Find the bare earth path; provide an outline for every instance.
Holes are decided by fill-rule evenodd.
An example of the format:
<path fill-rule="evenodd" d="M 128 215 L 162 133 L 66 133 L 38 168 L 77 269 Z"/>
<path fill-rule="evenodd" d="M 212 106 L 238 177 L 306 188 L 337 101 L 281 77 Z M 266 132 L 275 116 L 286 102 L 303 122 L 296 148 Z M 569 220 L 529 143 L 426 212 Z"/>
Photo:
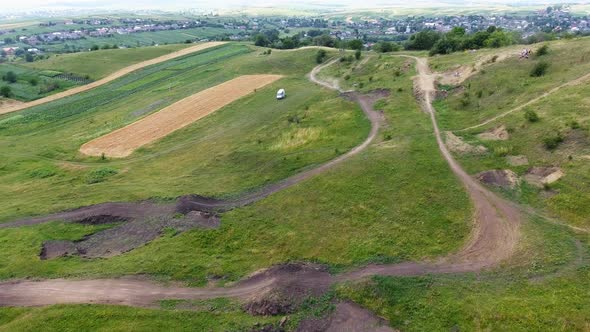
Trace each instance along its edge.
<path fill-rule="evenodd" d="M 53 101 L 76 94 L 92 89 L 110 82 L 139 69 L 193 53 L 209 48 L 225 44 L 225 42 L 207 42 L 190 47 L 168 54 L 132 65 L 119 70 L 106 77 L 94 82 L 58 93 L 43 98 L 28 102 L 0 107 L 0 115 L 21 110 Z"/>
<path fill-rule="evenodd" d="M 0 283 L 0 305 L 32 306 L 65 303 L 96 303 L 121 304 L 139 306 L 151 306 L 158 300 L 174 298 L 179 299 L 200 299 L 220 297 L 235 297 L 245 299 L 257 298 L 271 290 L 284 289 L 327 289 L 332 283 L 356 280 L 373 275 L 409 276 L 430 273 L 449 273 L 478 271 L 495 265 L 511 256 L 519 239 L 520 212 L 515 206 L 489 191 L 474 180 L 457 164 L 443 143 L 438 127 L 431 101 L 434 90 L 434 76 L 430 73 L 426 59 L 411 57 L 416 60 L 419 74 L 416 79 L 418 87 L 422 90 L 423 106 L 431 117 L 439 149 L 453 171 L 463 184 L 470 196 L 475 209 L 474 225 L 470 240 L 458 253 L 430 262 L 409 262 L 397 264 L 371 265 L 346 273 L 333 276 L 320 267 L 308 263 L 300 268 L 292 268 L 292 265 L 276 266 L 255 274 L 229 287 L 221 288 L 210 288 L 166 287 L 149 281 L 128 279 L 70 280 L 20 281 Z M 370 144 L 377 132 L 379 120 L 378 113 L 372 111 L 370 101 L 359 97 L 359 103 L 373 124 L 371 133 L 365 142 L 348 153 L 318 168 L 294 176 L 274 186 L 269 192 L 275 192 L 318 173 L 361 151 Z M 228 203 L 235 206 L 254 200 L 252 196 Z M 206 205 L 223 207 L 227 202 L 210 200 Z M 256 197 L 264 197 L 268 195 L 264 192 Z M 317 71 L 310 76 L 314 81 Z M 28 224 L 25 219 L 21 224 Z"/>

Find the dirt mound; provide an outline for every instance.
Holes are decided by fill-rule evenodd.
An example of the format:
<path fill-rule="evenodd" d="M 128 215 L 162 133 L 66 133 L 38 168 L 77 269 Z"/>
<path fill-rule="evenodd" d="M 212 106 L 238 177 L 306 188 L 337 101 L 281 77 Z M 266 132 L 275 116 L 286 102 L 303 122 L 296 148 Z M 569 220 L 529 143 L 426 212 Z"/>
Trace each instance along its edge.
<path fill-rule="evenodd" d="M 323 318 L 307 318 L 301 322 L 296 331 L 301 332 L 351 332 L 355 331 L 372 332 L 390 332 L 397 331 L 390 327 L 387 321 L 375 315 L 368 310 L 363 308 L 356 304 L 351 302 L 342 302 L 337 304 L 335 311 Z"/>
<path fill-rule="evenodd" d="M 512 166 L 519 166 L 528 165 L 529 163 L 528 158 L 524 155 L 518 155 L 514 156 L 507 156 L 506 158 L 508 163 Z"/>
<path fill-rule="evenodd" d="M 508 140 L 509 138 L 509 134 L 504 125 L 502 125 L 484 132 L 477 135 L 477 137 L 483 140 Z"/>
<path fill-rule="evenodd" d="M 510 170 L 491 170 L 478 173 L 476 176 L 477 180 L 485 184 L 497 186 L 508 189 L 512 189 L 519 185 L 520 180 L 517 174 Z"/>
<path fill-rule="evenodd" d="M 532 185 L 539 187 L 543 187 L 544 185 L 553 183 L 560 179 L 564 174 L 559 167 L 533 167 L 529 169 L 524 177 L 527 182 Z"/>
<path fill-rule="evenodd" d="M 41 252 L 39 256 L 41 260 L 44 260 L 67 256 L 78 255 L 79 252 L 76 246 L 73 242 L 64 240 L 50 240 L 44 242 L 42 246 Z"/>
<path fill-rule="evenodd" d="M 451 132 L 446 132 L 446 138 L 445 143 L 450 150 L 456 153 L 463 154 L 485 154 L 488 150 L 483 145 L 474 146 L 468 143 L 464 142 L 462 138 L 455 135 Z"/>
<path fill-rule="evenodd" d="M 252 276 L 244 282 L 244 284 L 257 283 L 261 280 L 268 279 L 273 279 L 273 283 L 270 289 L 251 299 L 244 305 L 244 310 L 253 315 L 270 315 L 287 314 L 295 311 L 304 300 L 309 297 L 319 297 L 329 290 L 332 281 L 332 277 L 328 272 L 326 267 L 318 264 L 296 263 L 290 263 L 275 266 Z"/>

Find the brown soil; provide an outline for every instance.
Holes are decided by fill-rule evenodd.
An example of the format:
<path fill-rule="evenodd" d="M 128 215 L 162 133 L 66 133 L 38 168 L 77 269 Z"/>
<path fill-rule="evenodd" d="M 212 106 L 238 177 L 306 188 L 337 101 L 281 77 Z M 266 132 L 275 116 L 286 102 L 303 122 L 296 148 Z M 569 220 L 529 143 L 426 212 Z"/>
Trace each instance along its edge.
<path fill-rule="evenodd" d="M 462 138 L 455 135 L 451 132 L 446 132 L 446 145 L 450 151 L 461 154 L 485 154 L 488 150 L 483 145 L 474 146 L 468 143 L 464 142 Z"/>
<path fill-rule="evenodd" d="M 39 256 L 41 260 L 51 259 L 61 257 L 77 255 L 80 254 L 74 243 L 70 241 L 60 240 L 50 240 L 43 243 L 41 252 Z"/>
<path fill-rule="evenodd" d="M 514 156 L 507 156 L 506 158 L 508 163 L 512 166 L 519 166 L 528 165 L 529 163 L 528 158 L 524 155 L 518 155 Z"/>
<path fill-rule="evenodd" d="M 209 48 L 224 44 L 226 42 L 209 42 L 200 44 L 190 47 L 165 55 L 126 67 L 117 71 L 102 79 L 82 86 L 77 87 L 49 96 L 32 101 L 16 105 L 6 106 L 0 106 L 0 114 L 4 114 L 21 110 L 27 108 L 39 105 L 66 97 L 92 89 L 110 82 L 134 71 L 156 64 L 193 53 Z"/>
<path fill-rule="evenodd" d="M 223 297 L 234 297 L 244 299 L 248 303 L 245 308 L 252 313 L 286 312 L 293 309 L 290 305 L 285 305 L 284 298 L 297 302 L 303 296 L 321 294 L 336 282 L 357 280 L 374 275 L 386 275 L 407 276 L 434 273 L 452 273 L 477 271 L 494 266 L 510 257 L 513 253 L 520 237 L 520 212 L 518 208 L 488 190 L 467 174 L 455 160 L 443 142 L 431 102 L 435 90 L 433 77 L 430 73 L 426 59 L 411 57 L 416 60 L 419 74 L 416 79 L 424 97 L 423 107 L 431 118 L 438 146 L 449 166 L 463 184 L 474 204 L 474 225 L 470 239 L 459 252 L 435 261 L 419 262 L 407 262 L 395 264 L 372 264 L 353 271 L 332 276 L 321 266 L 309 264 L 290 264 L 274 267 L 255 274 L 232 286 L 221 288 L 192 288 L 176 286 L 162 286 L 150 281 L 122 279 L 20 281 L 0 283 L 0 305 L 31 306 L 65 303 L 101 303 L 149 306 L 156 301 L 166 299 L 197 299 Z M 354 94 L 365 112 L 371 113 L 370 100 Z M 357 153 L 373 141 L 369 139 L 348 154 Z M 38 223 L 42 218 L 21 221 L 15 225 Z M 296 174 L 286 186 L 312 175 L 304 175 L 300 178 Z M 340 161 L 332 161 L 314 170 L 311 174 L 323 171 L 325 165 L 332 165 Z M 378 124 L 377 118 L 371 118 L 373 125 Z M 283 187 L 279 184 L 271 190 L 279 190 Z M 252 199 L 251 195 L 240 202 L 245 202 Z M 207 204 L 215 205 L 217 201 Z M 134 214 L 140 213 L 134 209 Z"/>
<path fill-rule="evenodd" d="M 487 171 L 481 172 L 476 175 L 476 179 L 481 182 L 485 184 L 490 185 L 501 187 L 507 189 L 512 189 L 518 186 L 520 182 L 520 180 L 517 174 L 510 170 L 491 170 Z"/>
<path fill-rule="evenodd" d="M 478 134 L 477 137 L 483 140 L 508 140 L 509 138 L 509 134 L 504 125 L 501 125 L 501 126 L 494 128 L 491 129 L 482 133 Z"/>
<path fill-rule="evenodd" d="M 296 331 L 301 332 L 356 332 L 360 331 L 367 332 L 394 332 L 395 330 L 391 328 L 386 320 L 376 316 L 371 312 L 352 302 L 341 302 L 336 305 L 335 311 L 326 317 L 318 318 L 307 318 L 301 322 Z"/>
<path fill-rule="evenodd" d="M 527 182 L 533 185 L 538 187 L 542 187 L 546 184 L 550 184 L 560 179 L 564 174 L 559 167 L 531 167 L 527 172 L 524 177 Z"/>
<path fill-rule="evenodd" d="M 244 96 L 248 95 L 265 86 L 281 78 L 281 75 L 244 75 L 205 90 L 183 99 L 161 110 L 124 127 L 86 143 L 80 147 L 80 152 L 87 155 L 98 156 L 102 155 L 119 158 L 129 156 L 135 149 L 160 139 L 206 116 Z"/>

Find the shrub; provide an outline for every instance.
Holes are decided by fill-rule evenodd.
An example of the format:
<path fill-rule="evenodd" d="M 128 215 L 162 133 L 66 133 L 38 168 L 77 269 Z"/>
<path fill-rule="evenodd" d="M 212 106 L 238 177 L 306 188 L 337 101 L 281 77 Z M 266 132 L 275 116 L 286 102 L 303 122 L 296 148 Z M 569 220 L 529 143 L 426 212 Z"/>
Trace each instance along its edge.
<path fill-rule="evenodd" d="M 327 55 L 326 51 L 322 49 L 319 49 L 316 55 L 316 62 L 319 64 L 323 62 Z"/>
<path fill-rule="evenodd" d="M 0 88 L 0 95 L 7 98 L 12 96 L 12 92 L 11 88 L 7 86 L 4 86 Z"/>
<path fill-rule="evenodd" d="M 29 176 L 32 178 L 41 178 L 41 179 L 50 177 L 55 175 L 56 173 L 55 169 L 54 169 L 48 167 L 44 167 L 46 168 L 42 168 L 34 170 L 29 173 Z"/>
<path fill-rule="evenodd" d="M 35 78 L 31 78 L 29 81 L 29 83 L 33 86 L 37 86 L 38 82 L 39 81 Z"/>
<path fill-rule="evenodd" d="M 101 168 L 95 169 L 88 173 L 86 177 L 86 183 L 89 184 L 99 183 L 104 181 L 109 177 L 118 173 L 118 171 L 112 168 L 106 167 Z"/>
<path fill-rule="evenodd" d="M 348 74 L 344 76 L 345 81 L 346 80 L 348 80 L 352 77 Z"/>
<path fill-rule="evenodd" d="M 535 111 L 531 110 L 526 110 L 524 114 L 525 119 L 532 123 L 537 122 L 538 122 L 540 118 L 539 117 Z"/>
<path fill-rule="evenodd" d="M 531 77 L 537 77 L 544 76 L 546 73 L 549 66 L 549 63 L 545 62 L 546 61 L 540 61 L 542 62 L 538 62 L 533 68 L 530 74 Z"/>
<path fill-rule="evenodd" d="M 542 56 L 548 54 L 549 46 L 545 44 L 538 49 L 536 53 L 537 56 Z"/>
<path fill-rule="evenodd" d="M 356 60 L 359 60 L 361 58 L 361 54 L 362 54 L 360 50 L 358 50 L 355 52 L 355 56 Z"/>
<path fill-rule="evenodd" d="M 563 143 L 563 138 L 560 133 L 559 134 L 558 132 L 556 136 L 547 137 L 543 139 L 544 144 L 547 149 L 549 150 L 553 150 L 558 147 L 558 146 L 562 141 Z"/>
<path fill-rule="evenodd" d="M 494 148 L 494 154 L 499 157 L 504 157 L 508 155 L 512 152 L 512 146 L 501 146 Z"/>
<path fill-rule="evenodd" d="M 577 121 L 573 120 L 569 123 L 570 128 L 573 129 L 577 129 L 581 128 L 580 124 Z"/>
<path fill-rule="evenodd" d="M 15 83 L 17 80 L 17 76 L 13 71 L 9 71 L 4 75 L 3 79 L 8 82 L 11 83 Z"/>

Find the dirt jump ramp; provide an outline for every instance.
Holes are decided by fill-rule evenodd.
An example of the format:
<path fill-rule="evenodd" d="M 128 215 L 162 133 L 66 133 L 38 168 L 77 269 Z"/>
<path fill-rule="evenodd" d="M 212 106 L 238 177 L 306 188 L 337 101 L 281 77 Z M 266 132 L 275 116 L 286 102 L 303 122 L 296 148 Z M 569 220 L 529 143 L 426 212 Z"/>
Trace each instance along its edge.
<path fill-rule="evenodd" d="M 184 127 L 241 98 L 281 78 L 281 75 L 244 75 L 205 90 L 183 99 L 159 111 L 131 124 L 88 142 L 81 146 L 80 151 L 84 154 L 92 156 L 105 156 L 119 158 L 129 156 L 133 151 L 142 146 L 148 144 L 164 137 L 175 131 Z"/>
<path fill-rule="evenodd" d="M 74 88 L 29 102 L 3 106 L 0 106 L 0 115 L 20 110 L 50 102 L 95 88 L 110 82 L 134 71 L 156 64 L 176 58 L 184 56 L 189 54 L 225 44 L 225 42 L 208 42 L 193 46 L 168 54 L 132 65 L 119 70 L 97 81 L 81 86 Z"/>

